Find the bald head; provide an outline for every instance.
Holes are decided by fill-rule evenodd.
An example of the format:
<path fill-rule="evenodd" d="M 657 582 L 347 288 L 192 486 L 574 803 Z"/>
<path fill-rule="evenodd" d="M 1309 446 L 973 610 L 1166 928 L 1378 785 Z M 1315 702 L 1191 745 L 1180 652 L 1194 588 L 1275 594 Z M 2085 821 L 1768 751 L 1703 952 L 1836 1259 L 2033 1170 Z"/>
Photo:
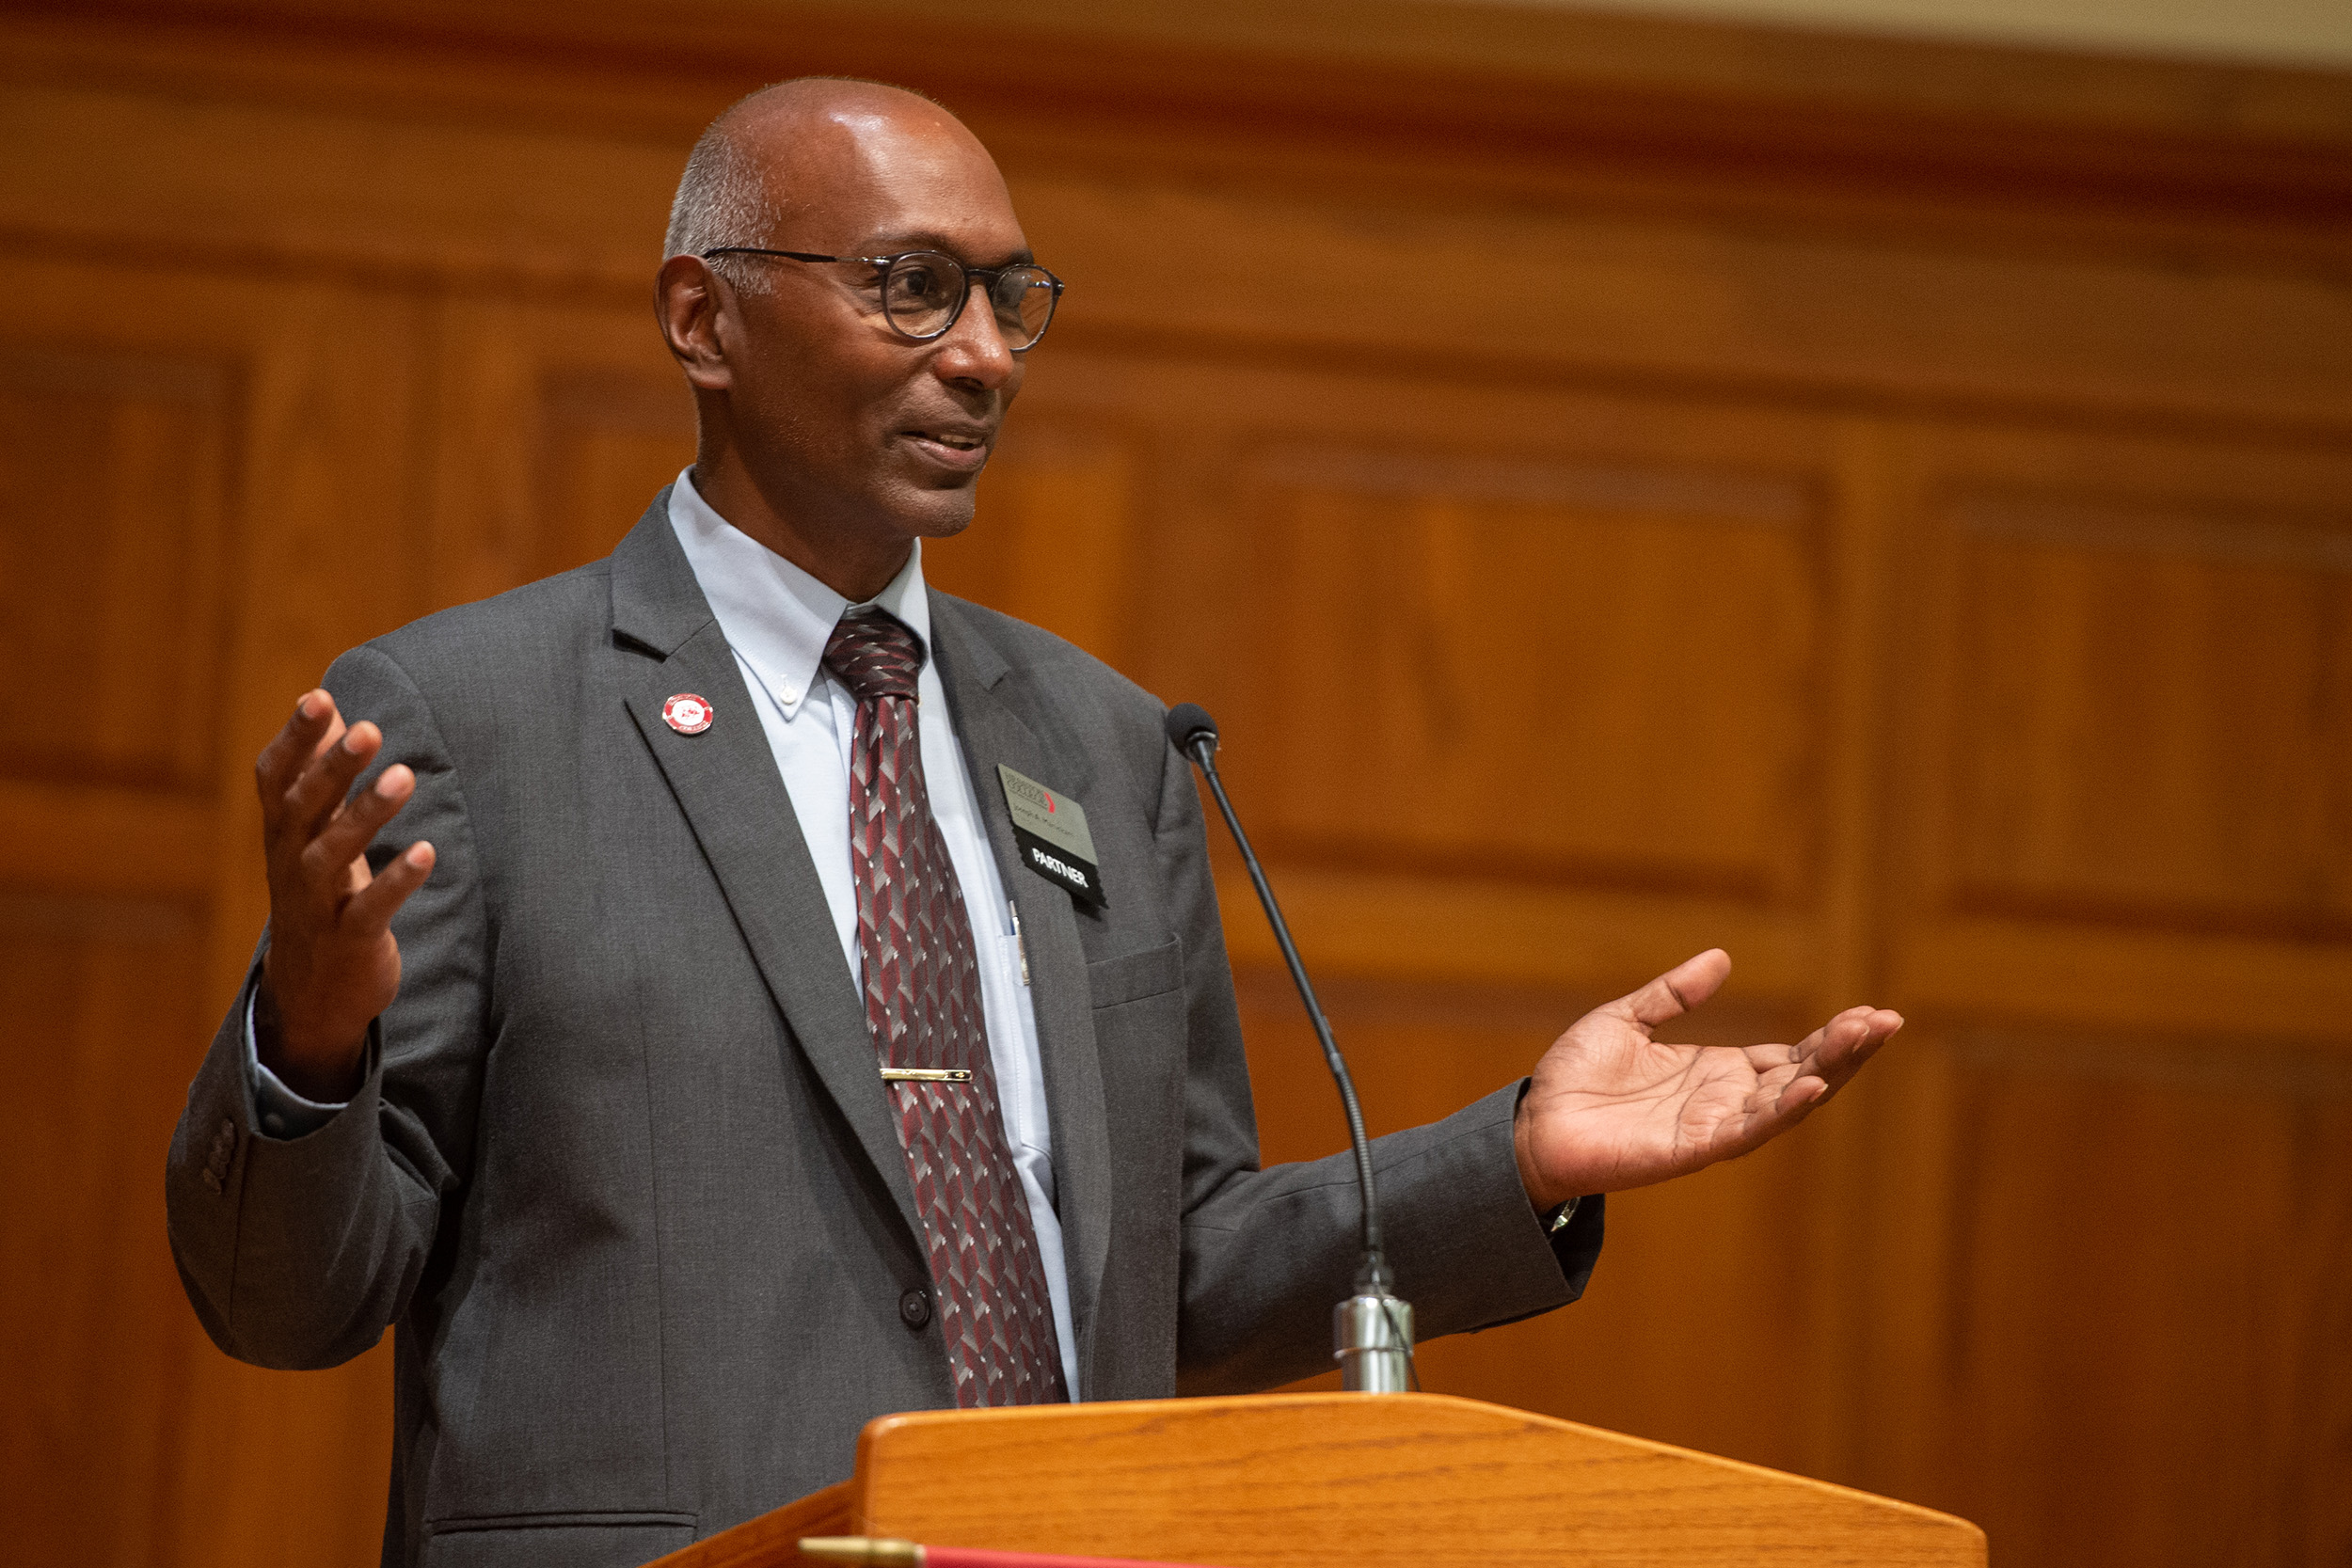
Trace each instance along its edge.
<path fill-rule="evenodd" d="M 955 533 L 972 520 L 975 486 L 1023 378 L 1033 309 L 1058 297 L 1060 283 L 1036 268 L 1000 171 L 972 134 L 933 102 L 871 82 L 811 78 L 770 87 L 729 108 L 699 140 L 681 182 L 656 293 L 657 318 L 694 395 L 699 433 L 693 484 L 723 518 L 854 600 L 878 592 L 905 563 L 916 539 Z M 908 321 L 890 302 L 900 295 L 937 314 Z"/>
<path fill-rule="evenodd" d="M 866 80 L 811 77 L 767 86 L 733 104 L 707 127 L 690 155 L 673 204 L 663 256 L 696 255 L 723 246 L 776 245 L 783 248 L 825 248 L 807 235 L 785 232 L 798 220 L 845 204 L 855 206 L 877 186 L 903 186 L 910 177 L 945 173 L 1003 191 L 1002 181 L 984 148 L 960 121 L 933 101 L 906 89 Z M 715 263 L 738 287 L 758 291 L 766 284 L 765 273 L 723 257 Z"/>

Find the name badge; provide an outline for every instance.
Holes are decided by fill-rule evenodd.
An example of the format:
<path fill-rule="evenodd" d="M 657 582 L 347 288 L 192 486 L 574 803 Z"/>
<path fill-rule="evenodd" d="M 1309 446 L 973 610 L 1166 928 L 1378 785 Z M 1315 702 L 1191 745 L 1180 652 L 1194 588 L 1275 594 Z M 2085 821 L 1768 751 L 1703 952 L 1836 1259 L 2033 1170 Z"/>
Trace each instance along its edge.
<path fill-rule="evenodd" d="M 1073 800 L 1052 790 L 1000 764 L 998 769 L 1021 857 L 1030 869 L 1067 889 L 1076 898 L 1100 909 L 1106 906 L 1094 847 L 1082 807 Z"/>

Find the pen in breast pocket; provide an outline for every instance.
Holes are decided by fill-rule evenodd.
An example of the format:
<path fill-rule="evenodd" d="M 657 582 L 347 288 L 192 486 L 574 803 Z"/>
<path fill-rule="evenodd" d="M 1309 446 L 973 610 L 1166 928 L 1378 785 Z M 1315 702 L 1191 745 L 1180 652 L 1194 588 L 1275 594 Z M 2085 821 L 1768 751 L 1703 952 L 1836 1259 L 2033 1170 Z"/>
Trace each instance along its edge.
<path fill-rule="evenodd" d="M 1021 982 L 1025 988 L 1030 986 L 1030 976 L 1025 953 L 1025 945 L 1023 936 L 1016 904 L 1009 897 L 1008 910 L 1010 920 L 1010 932 L 1015 942 L 1019 963 Z"/>

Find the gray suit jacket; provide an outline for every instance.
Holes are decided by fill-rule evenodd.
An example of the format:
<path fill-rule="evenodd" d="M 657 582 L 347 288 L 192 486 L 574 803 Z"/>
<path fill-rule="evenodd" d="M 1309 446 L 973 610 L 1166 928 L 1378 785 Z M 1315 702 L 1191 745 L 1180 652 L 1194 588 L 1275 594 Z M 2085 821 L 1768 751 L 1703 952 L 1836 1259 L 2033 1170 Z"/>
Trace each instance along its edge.
<path fill-rule="evenodd" d="M 326 679 L 346 716 L 375 719 L 420 786 L 372 860 L 429 837 L 440 862 L 397 919 L 405 980 L 371 1037 L 364 1084 L 348 1109 L 306 1137 L 262 1134 L 243 1069 L 240 1002 L 199 1070 L 167 1164 L 170 1236 L 191 1303 L 223 1351 L 266 1367 L 335 1365 L 396 1329 L 396 1449 L 384 1556 L 388 1564 L 637 1563 L 845 1476 L 861 1423 L 885 1411 L 952 1403 L 945 1349 L 915 1296 L 930 1284 L 906 1167 L 854 986 L 788 799 L 734 660 L 666 520 L 666 493 L 607 561 L 418 623 L 343 656 Z M 1355 1268 L 1356 1191 L 1345 1157 L 1261 1171 L 1235 1007 L 1190 769 L 1163 738 L 1161 704 L 1087 655 L 1036 628 L 934 594 L 933 651 L 1026 938 L 1085 1398 L 1247 1390 L 1329 1368 L 1329 1313 Z M 1376 1144 L 1392 1259 L 1425 1336 L 1494 1324 L 1573 1300 L 1600 1244 L 1599 1204 L 1548 1240 L 1518 1185 L 1509 1142 L 1514 1085 L 1443 1121 Z M 1020 864 L 993 772 L 1001 762 L 1081 801 L 1098 847 L 1108 910 L 1089 910 Z M 660 706 L 678 690 L 710 698 L 719 721 L 697 736 L 666 728 Z"/>

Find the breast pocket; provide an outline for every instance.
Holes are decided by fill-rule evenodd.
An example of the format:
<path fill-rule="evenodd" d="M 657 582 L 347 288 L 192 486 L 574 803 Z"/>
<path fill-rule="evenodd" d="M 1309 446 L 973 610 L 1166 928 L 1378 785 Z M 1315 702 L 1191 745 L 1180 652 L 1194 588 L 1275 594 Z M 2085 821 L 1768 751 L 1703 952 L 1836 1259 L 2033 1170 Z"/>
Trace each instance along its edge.
<path fill-rule="evenodd" d="M 1184 977 L 1182 939 L 1172 939 L 1162 946 L 1103 958 L 1088 964 L 1088 979 L 1092 1007 L 1098 1011 L 1181 990 Z"/>

